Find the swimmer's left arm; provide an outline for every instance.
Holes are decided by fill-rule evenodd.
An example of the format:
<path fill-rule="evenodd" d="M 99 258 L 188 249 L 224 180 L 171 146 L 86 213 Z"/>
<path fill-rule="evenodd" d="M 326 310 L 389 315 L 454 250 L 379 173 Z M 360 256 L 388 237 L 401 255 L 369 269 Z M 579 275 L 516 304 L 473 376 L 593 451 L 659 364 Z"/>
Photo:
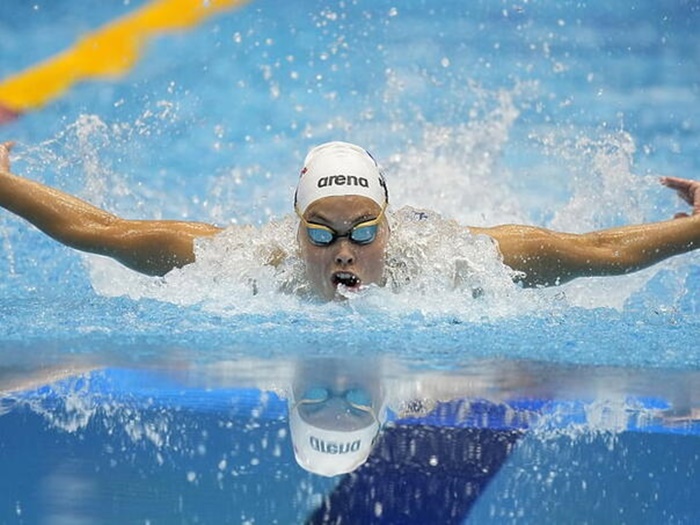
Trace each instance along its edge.
<path fill-rule="evenodd" d="M 692 216 L 678 213 L 674 219 L 660 222 L 614 228 L 582 234 L 563 233 L 529 226 L 507 225 L 490 228 L 469 228 L 474 233 L 480 233 L 491 236 L 498 244 L 505 264 L 524 275 L 520 281 L 526 286 L 549 286 L 562 284 L 578 277 L 617 275 L 629 273 L 648 267 L 669 257 L 700 248 L 700 182 L 675 178 L 664 178 L 661 182 L 668 187 L 677 190 L 680 196 L 693 207 Z"/>

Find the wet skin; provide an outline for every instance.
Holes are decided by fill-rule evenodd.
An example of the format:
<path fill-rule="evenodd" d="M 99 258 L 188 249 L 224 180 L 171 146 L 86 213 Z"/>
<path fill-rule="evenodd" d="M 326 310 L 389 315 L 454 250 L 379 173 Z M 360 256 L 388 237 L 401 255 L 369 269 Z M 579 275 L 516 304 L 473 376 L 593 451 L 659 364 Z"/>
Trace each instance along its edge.
<path fill-rule="evenodd" d="M 301 257 L 305 262 L 307 278 L 314 292 L 328 301 L 339 297 L 338 290 L 339 285 L 348 290 L 358 290 L 362 287 L 371 284 L 383 284 L 383 277 L 386 247 L 390 231 L 385 217 L 379 224 L 376 238 L 371 244 L 361 245 L 352 242 L 346 237 L 339 238 L 328 246 L 316 246 L 310 242 L 302 223 L 297 234 Z M 369 198 L 358 196 L 335 196 L 320 199 L 309 206 L 304 214 L 304 219 L 312 223 L 329 227 L 341 235 L 346 233 L 357 224 L 374 219 L 381 213 L 381 207 Z"/>

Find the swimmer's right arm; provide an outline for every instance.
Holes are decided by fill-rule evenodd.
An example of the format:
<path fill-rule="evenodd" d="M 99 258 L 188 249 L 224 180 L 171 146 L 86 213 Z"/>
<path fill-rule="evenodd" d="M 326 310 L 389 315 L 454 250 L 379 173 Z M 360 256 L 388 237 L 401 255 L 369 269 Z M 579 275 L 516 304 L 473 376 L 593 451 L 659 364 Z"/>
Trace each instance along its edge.
<path fill-rule="evenodd" d="M 83 251 L 111 257 L 133 270 L 149 275 L 164 275 L 173 269 L 194 262 L 194 242 L 196 238 L 212 236 L 223 230 L 211 224 L 196 222 L 160 220 L 126 220 L 105 211 L 75 197 L 37 182 L 10 173 L 9 152 L 13 143 L 0 143 L 0 206 L 23 218 L 51 237 L 67 246 Z"/>

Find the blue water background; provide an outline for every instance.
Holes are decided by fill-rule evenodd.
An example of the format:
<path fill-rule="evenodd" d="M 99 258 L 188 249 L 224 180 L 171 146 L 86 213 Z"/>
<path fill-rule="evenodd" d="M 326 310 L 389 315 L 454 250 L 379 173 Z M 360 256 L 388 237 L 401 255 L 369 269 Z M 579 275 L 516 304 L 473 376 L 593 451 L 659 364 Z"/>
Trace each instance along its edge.
<path fill-rule="evenodd" d="M 175 218 L 255 225 L 288 215 L 299 164 L 310 145 L 341 138 L 366 145 L 385 166 L 395 205 L 412 204 L 433 208 L 466 224 L 491 225 L 511 220 L 576 231 L 672 217 L 684 205 L 655 182 L 659 175 L 698 177 L 700 132 L 700 8 L 696 2 L 463 2 L 288 2 L 262 0 L 210 20 L 195 30 L 161 37 L 151 42 L 135 69 L 122 79 L 83 82 L 45 107 L 0 128 L 0 140 L 17 140 L 14 169 L 131 218 Z M 90 356 L 109 363 L 132 365 L 175 354 L 201 364 L 234 358 L 278 358 L 299 355 L 392 355 L 420 370 L 459 369 L 478 359 L 522 359 L 564 364 L 692 371 L 700 367 L 700 305 L 698 253 L 680 257 L 634 276 L 577 282 L 535 297 L 544 306 L 515 316 L 506 304 L 490 306 L 481 317 L 449 293 L 441 310 L 421 296 L 379 308 L 375 304 L 307 305 L 274 298 L 257 302 L 252 308 L 216 310 L 204 304 L 105 294 L 90 273 L 99 262 L 63 247 L 4 212 L 0 216 L 0 355 L 4 363 L 26 369 L 70 356 Z M 567 437 L 527 443 L 474 512 L 474 521 L 539 523 L 544 514 L 558 524 L 554 501 L 563 502 L 568 516 L 616 517 L 612 522 L 688 522 L 698 509 L 688 488 L 696 487 L 698 458 L 696 438 L 609 438 L 596 435 L 577 441 Z M 131 10 L 144 2 L 24 2 L 12 0 L 0 4 L 0 77 L 5 77 L 66 47 L 81 34 Z M 194 489 L 181 475 L 204 470 L 203 463 L 186 466 L 176 449 L 165 447 L 172 459 L 175 496 Z M 95 446 L 122 430 L 110 417 L 95 416 L 96 425 L 77 434 Z M 197 450 L 196 429 L 215 427 L 189 412 L 170 427 L 172 433 L 195 426 L 186 451 Z M 619 444 L 612 462 L 568 469 L 614 446 Z M 193 507 L 229 492 L 190 492 Z M 283 516 L 272 500 L 250 514 Z M 296 499 L 287 511 L 298 518 L 311 505 Z M 300 479 L 287 447 L 279 463 Z M 6 415 L 23 421 L 30 436 L 38 415 Z M 236 439 L 261 442 L 261 433 L 238 431 Z M 59 469 L 56 484 L 72 476 L 70 462 Z M 302 482 L 322 493 L 322 480 L 308 476 Z M 108 266 L 101 278 L 118 280 L 122 274 Z M 603 486 L 613 497 L 601 499 L 593 486 Z M 209 450 L 226 449 L 217 433 Z M 551 475 L 543 482 L 532 463 Z M 18 516 L 12 500 L 5 516 Z M 284 426 L 272 419 L 270 433 Z M 623 514 L 610 514 L 618 501 Z M 123 476 L 134 476 L 128 461 Z M 130 441 L 114 437 L 116 447 Z"/>

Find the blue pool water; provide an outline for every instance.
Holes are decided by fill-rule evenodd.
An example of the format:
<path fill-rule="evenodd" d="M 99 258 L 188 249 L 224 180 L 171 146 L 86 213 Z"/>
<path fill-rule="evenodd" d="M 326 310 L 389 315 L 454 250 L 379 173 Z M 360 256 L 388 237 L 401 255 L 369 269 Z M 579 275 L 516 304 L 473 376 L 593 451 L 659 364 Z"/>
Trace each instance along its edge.
<path fill-rule="evenodd" d="M 477 247 L 451 236 L 448 222 L 424 248 L 426 271 L 403 291 L 375 290 L 342 303 L 321 304 L 277 291 L 276 281 L 256 264 L 255 249 L 272 241 L 292 246 L 291 198 L 299 166 L 309 146 L 331 139 L 365 144 L 385 167 L 394 210 L 406 205 L 434 210 L 467 226 L 524 222 L 573 232 L 669 218 L 683 203 L 656 182 L 660 175 L 697 177 L 700 170 L 700 43 L 695 34 L 700 18 L 698 2 L 496 2 L 362 2 L 261 0 L 208 20 L 196 29 L 154 39 L 133 71 L 119 80 L 83 82 L 43 108 L 0 128 L 0 140 L 16 140 L 13 171 L 76 194 L 123 217 L 184 219 L 260 227 L 253 235 L 233 231 L 202 247 L 199 263 L 161 279 L 142 278 L 106 260 L 69 251 L 9 214 L 0 214 L 0 523 L 323 523 L 343 517 L 353 523 L 693 523 L 700 512 L 699 491 L 700 253 L 687 254 L 631 276 L 578 281 L 548 290 L 517 290 Z M 285 397 L 300 362 L 363 364 L 391 396 L 390 422 L 367 463 L 352 475 L 329 479 L 306 472 L 294 462 Z M 136 8 L 145 2 L 8 2 L 0 4 L 0 77 L 5 77 L 71 45 L 78 36 Z M 467 255 L 486 294 L 476 300 L 466 289 L 454 289 L 442 269 L 456 266 Z M 251 277 L 261 284 L 255 296 L 246 284 Z"/>

